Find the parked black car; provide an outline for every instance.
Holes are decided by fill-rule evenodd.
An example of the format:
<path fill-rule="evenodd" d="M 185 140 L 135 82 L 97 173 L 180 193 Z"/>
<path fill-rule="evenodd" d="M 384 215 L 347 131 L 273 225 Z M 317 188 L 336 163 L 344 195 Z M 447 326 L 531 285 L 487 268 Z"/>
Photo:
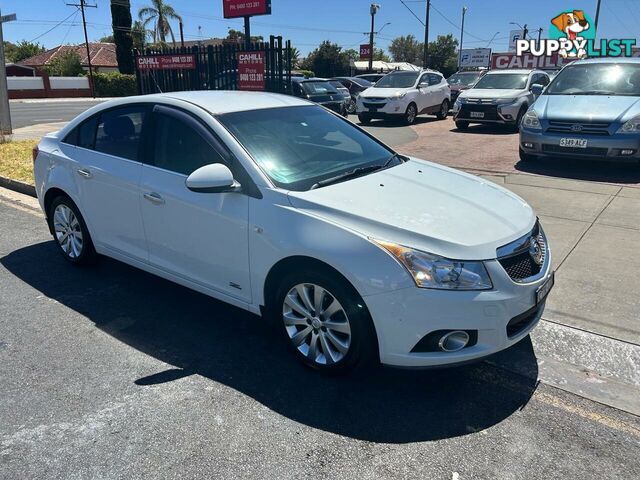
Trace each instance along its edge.
<path fill-rule="evenodd" d="M 355 78 L 359 78 L 364 79 L 372 83 L 375 83 L 387 74 L 378 73 L 380 74 L 365 74 L 359 75 Z"/>
<path fill-rule="evenodd" d="M 360 93 L 373 85 L 370 81 L 357 77 L 336 77 L 331 79 L 333 81 L 339 81 L 343 86 L 347 88 L 350 94 L 350 99 L 348 102 L 346 107 L 349 114 L 355 114 L 356 110 L 356 102 L 357 98 Z"/>
<path fill-rule="evenodd" d="M 346 108 L 346 103 L 343 94 L 339 93 L 337 89 L 326 80 L 318 78 L 302 78 L 296 77 L 292 79 L 292 85 L 293 95 L 299 97 L 306 99 L 319 104 L 342 115 L 347 115 Z"/>

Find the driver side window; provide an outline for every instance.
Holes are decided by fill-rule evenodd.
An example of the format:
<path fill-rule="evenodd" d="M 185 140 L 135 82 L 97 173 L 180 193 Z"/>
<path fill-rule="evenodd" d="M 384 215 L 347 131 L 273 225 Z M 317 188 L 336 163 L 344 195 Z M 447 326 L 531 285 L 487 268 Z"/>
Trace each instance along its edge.
<path fill-rule="evenodd" d="M 418 83 L 419 86 L 424 83 L 428 85 L 429 83 L 429 74 L 426 74 L 422 75 Z"/>
<path fill-rule="evenodd" d="M 175 117 L 157 112 L 155 120 L 154 137 L 154 163 L 156 167 L 185 175 L 189 175 L 194 171 L 203 166 L 215 163 L 224 163 L 222 156 L 199 133 L 186 123 Z"/>

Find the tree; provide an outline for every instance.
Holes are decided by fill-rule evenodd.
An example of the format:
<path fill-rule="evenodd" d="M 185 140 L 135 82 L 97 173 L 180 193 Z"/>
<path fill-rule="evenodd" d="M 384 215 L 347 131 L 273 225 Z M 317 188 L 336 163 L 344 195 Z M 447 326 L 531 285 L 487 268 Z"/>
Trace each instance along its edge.
<path fill-rule="evenodd" d="M 114 35 L 108 35 L 101 37 L 98 41 L 102 43 L 115 43 Z"/>
<path fill-rule="evenodd" d="M 458 57 L 457 52 L 458 40 L 454 38 L 452 34 L 446 35 L 439 35 L 435 41 L 429 43 L 429 56 L 430 62 L 429 67 L 439 71 L 447 78 L 457 70 Z"/>
<path fill-rule="evenodd" d="M 244 43 L 245 39 L 245 35 L 244 32 L 230 28 L 228 31 L 228 34 L 225 40 L 229 42 L 240 43 Z M 251 42 L 264 42 L 264 37 L 262 36 L 251 36 Z"/>
<path fill-rule="evenodd" d="M 291 64 L 292 68 L 296 68 L 300 62 L 300 53 L 299 49 L 295 47 L 291 47 L 289 50 L 289 54 L 291 59 Z"/>
<path fill-rule="evenodd" d="M 392 56 L 395 62 L 406 62 L 418 65 L 423 65 L 423 55 L 424 43 L 419 43 L 413 35 L 408 35 L 395 38 L 391 43 L 388 49 Z"/>
<path fill-rule="evenodd" d="M 53 58 L 50 63 L 46 68 L 47 73 L 52 76 L 78 76 L 84 73 L 81 63 L 81 59 L 79 54 L 73 50 L 67 50 Z"/>
<path fill-rule="evenodd" d="M 165 43 L 167 35 L 170 35 L 173 44 L 175 45 L 175 37 L 172 28 L 170 24 L 170 20 L 176 20 L 182 23 L 182 17 L 175 11 L 173 7 L 168 4 L 163 0 L 151 0 L 152 6 L 140 8 L 138 15 L 140 20 L 145 29 L 149 24 L 153 24 L 153 28 L 152 32 L 154 43 L 158 42 Z"/>
<path fill-rule="evenodd" d="M 133 48 L 137 49 L 138 51 L 142 52 L 147 42 L 148 32 L 140 21 L 134 21 L 131 31 L 132 36 Z"/>
<path fill-rule="evenodd" d="M 323 41 L 320 46 L 311 53 L 302 63 L 301 68 L 313 71 L 317 75 L 321 77 L 333 77 L 348 74 L 350 70 L 350 58 L 346 52 L 342 52 L 342 48 L 337 44 L 327 41 Z"/>
<path fill-rule="evenodd" d="M 376 61 L 390 62 L 391 61 L 390 57 L 386 54 L 384 50 L 380 48 L 374 48 L 374 55 L 373 60 Z"/>
<path fill-rule="evenodd" d="M 133 47 L 133 42 L 131 30 L 132 24 L 132 18 L 129 0 L 111 0 L 111 8 L 113 35 L 114 41 L 116 48 L 116 56 L 120 73 L 125 74 L 134 74 Z"/>
<path fill-rule="evenodd" d="M 9 61 L 15 63 L 31 57 L 36 55 L 45 51 L 44 47 L 38 43 L 30 42 L 23 40 L 12 46 L 9 51 L 5 50 L 5 55 Z M 6 43 L 5 46 L 6 49 Z"/>

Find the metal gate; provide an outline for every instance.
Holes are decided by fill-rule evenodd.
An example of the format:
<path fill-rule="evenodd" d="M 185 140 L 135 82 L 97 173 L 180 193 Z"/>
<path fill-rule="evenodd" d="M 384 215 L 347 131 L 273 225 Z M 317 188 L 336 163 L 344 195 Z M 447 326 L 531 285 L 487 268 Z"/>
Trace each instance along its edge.
<path fill-rule="evenodd" d="M 239 54 L 250 52 L 263 52 L 260 56 L 264 62 L 264 86 L 260 90 L 287 94 L 291 94 L 291 73 L 292 65 L 290 40 L 283 45 L 282 37 L 271 36 L 269 42 L 259 42 L 248 44 L 224 44 L 215 46 L 199 47 L 151 48 L 141 52 L 135 51 L 136 76 L 138 93 L 143 94 L 190 90 L 237 90 L 243 88 L 243 84 L 239 81 L 240 73 L 238 62 Z"/>

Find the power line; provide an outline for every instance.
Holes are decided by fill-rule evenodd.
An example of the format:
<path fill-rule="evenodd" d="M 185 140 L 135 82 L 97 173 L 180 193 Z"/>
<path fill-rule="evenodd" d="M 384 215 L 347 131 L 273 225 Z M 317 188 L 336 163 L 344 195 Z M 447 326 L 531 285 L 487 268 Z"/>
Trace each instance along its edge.
<path fill-rule="evenodd" d="M 48 30 L 29 41 L 30 43 L 35 41 L 52 31 L 61 25 L 77 13 L 77 10 L 63 20 L 58 23 Z"/>
<path fill-rule="evenodd" d="M 432 3 L 431 6 L 442 18 L 450 24 L 457 29 L 458 27 L 459 29 L 459 24 L 454 23 L 454 22 L 447 17 L 438 9 Z M 483 42 L 487 42 L 489 40 L 487 39 L 482 39 L 482 38 L 470 33 L 466 30 L 464 30 L 464 34 Z"/>

